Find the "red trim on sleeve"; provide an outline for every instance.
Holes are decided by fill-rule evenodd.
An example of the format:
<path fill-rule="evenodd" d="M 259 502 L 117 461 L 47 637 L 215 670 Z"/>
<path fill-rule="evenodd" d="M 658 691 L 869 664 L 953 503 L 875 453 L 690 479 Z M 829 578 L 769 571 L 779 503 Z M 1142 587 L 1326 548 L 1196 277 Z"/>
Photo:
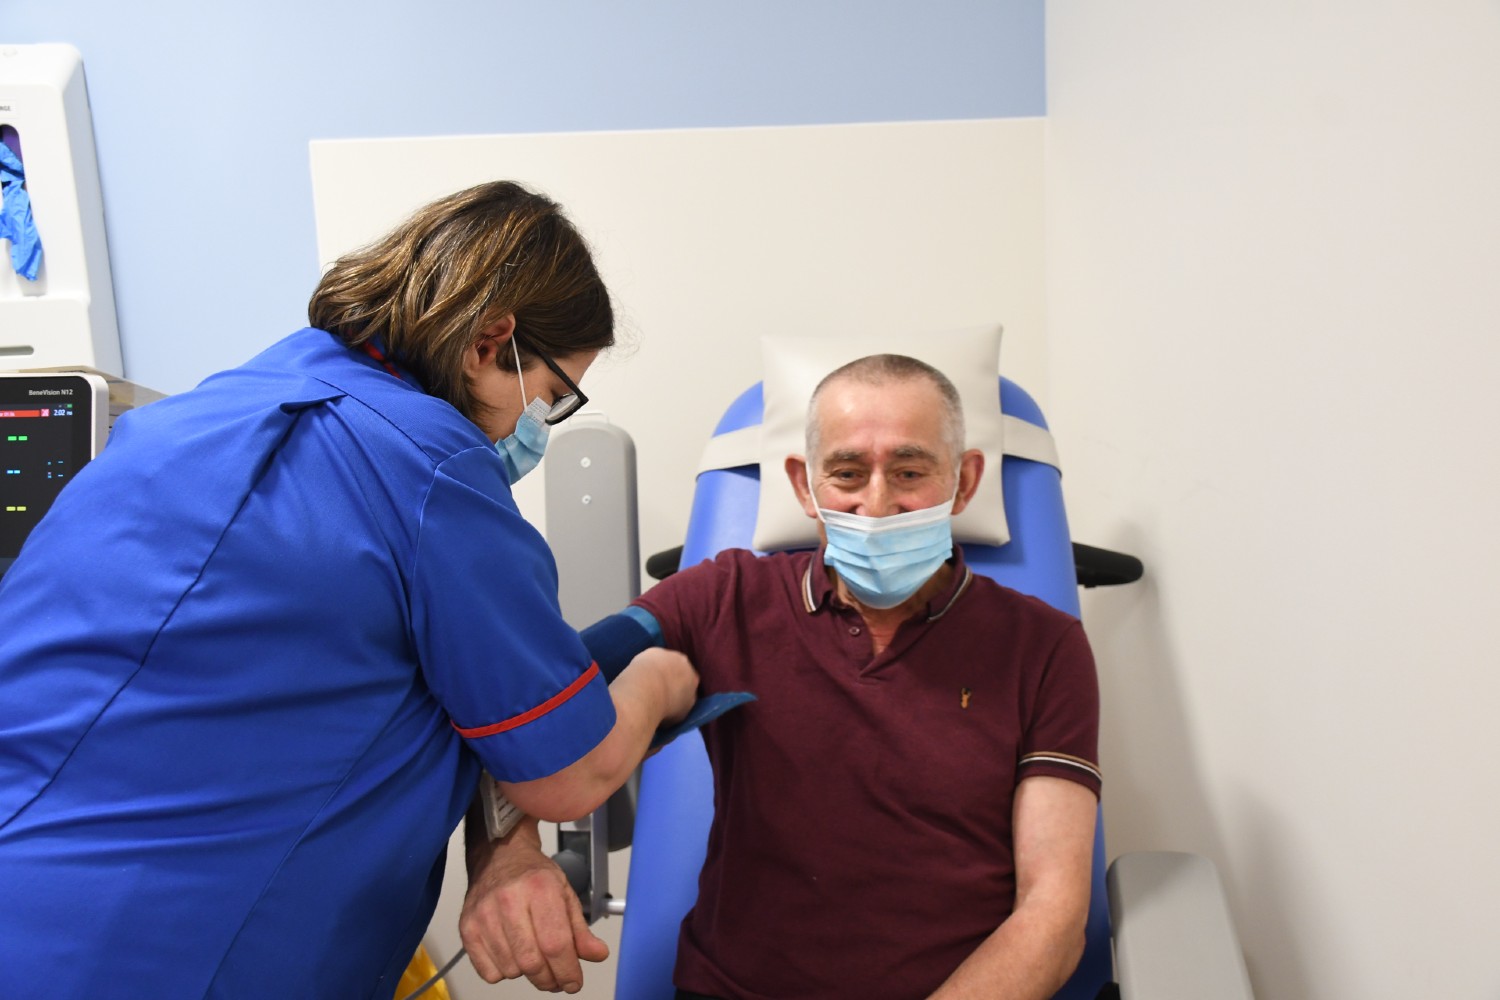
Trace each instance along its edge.
<path fill-rule="evenodd" d="M 463 728 L 450 719 L 450 723 L 461 736 L 472 739 L 485 737 L 513 729 L 541 717 L 564 703 L 580 691 L 595 677 L 599 675 L 599 668 L 596 662 L 577 679 L 561 692 L 539 705 L 525 712 L 494 724 L 475 728 Z"/>

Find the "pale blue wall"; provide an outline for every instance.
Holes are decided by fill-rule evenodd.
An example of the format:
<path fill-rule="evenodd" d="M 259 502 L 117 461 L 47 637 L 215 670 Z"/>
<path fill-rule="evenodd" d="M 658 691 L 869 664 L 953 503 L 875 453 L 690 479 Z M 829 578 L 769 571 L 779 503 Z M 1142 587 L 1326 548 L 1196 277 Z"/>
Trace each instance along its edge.
<path fill-rule="evenodd" d="M 735 4 L 698 0 L 426 0 L 269 0 L 231 5 L 188 0 L 6 0 L 0 11 L 0 43 L 70 42 L 82 51 L 91 99 L 127 376 L 158 389 L 179 392 L 299 326 L 318 274 L 306 143 L 315 138 L 794 124 L 1029 116 L 1044 113 L 1043 0 L 766 0 Z"/>

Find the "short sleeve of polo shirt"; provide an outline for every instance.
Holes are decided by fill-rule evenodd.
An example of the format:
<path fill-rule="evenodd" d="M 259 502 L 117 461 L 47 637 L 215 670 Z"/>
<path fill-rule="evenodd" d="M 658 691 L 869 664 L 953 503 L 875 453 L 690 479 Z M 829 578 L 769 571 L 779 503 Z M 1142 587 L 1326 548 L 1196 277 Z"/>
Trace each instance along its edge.
<path fill-rule="evenodd" d="M 1042 662 L 1037 663 L 1031 686 L 1023 689 L 1021 709 L 1023 728 L 1017 772 L 1018 780 L 1040 775 L 1059 777 L 1082 784 L 1099 796 L 1102 778 L 1097 764 L 1098 744 L 1099 694 L 1094 658 L 1080 622 L 1071 618 Z"/>
<path fill-rule="evenodd" d="M 717 658 L 703 655 L 698 638 L 726 608 L 724 590 L 735 585 L 742 557 L 754 558 L 749 554 L 727 549 L 715 557 L 679 571 L 661 581 L 632 603 L 650 613 L 661 627 L 663 646 L 687 655 L 699 672 L 703 689 L 712 691 L 717 686 L 711 672 Z"/>
<path fill-rule="evenodd" d="M 427 683 L 491 776 L 504 781 L 525 781 L 553 774 L 584 756 L 608 734 L 616 718 L 605 682 L 578 636 L 560 615 L 555 562 L 542 537 L 516 510 L 501 465 L 487 449 L 472 449 L 456 454 L 438 466 L 422 511 L 414 563 L 413 630 Z"/>

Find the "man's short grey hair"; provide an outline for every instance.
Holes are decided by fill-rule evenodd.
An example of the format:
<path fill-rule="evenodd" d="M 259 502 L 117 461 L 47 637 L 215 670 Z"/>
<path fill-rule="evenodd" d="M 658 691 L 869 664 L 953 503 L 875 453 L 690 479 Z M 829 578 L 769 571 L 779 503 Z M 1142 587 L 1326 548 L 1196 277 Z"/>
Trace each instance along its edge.
<path fill-rule="evenodd" d="M 834 383 L 848 381 L 875 386 L 924 379 L 937 388 L 944 405 L 944 438 L 956 464 L 964 450 L 965 430 L 961 398 L 955 386 L 941 371 L 918 359 L 898 354 L 876 354 L 857 359 L 832 371 L 819 382 L 810 399 L 806 424 L 805 445 L 809 464 L 814 463 L 819 452 L 820 425 L 818 415 L 818 402 L 825 389 Z"/>

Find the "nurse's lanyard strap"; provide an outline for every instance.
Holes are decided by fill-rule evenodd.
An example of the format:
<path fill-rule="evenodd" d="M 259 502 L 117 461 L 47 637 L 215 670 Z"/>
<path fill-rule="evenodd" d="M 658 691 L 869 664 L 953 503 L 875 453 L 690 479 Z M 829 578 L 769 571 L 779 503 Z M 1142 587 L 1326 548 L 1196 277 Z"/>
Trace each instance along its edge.
<path fill-rule="evenodd" d="M 391 375 L 420 389 L 422 388 L 415 377 L 389 360 L 377 338 L 373 338 L 362 345 L 364 352 L 383 367 Z"/>

